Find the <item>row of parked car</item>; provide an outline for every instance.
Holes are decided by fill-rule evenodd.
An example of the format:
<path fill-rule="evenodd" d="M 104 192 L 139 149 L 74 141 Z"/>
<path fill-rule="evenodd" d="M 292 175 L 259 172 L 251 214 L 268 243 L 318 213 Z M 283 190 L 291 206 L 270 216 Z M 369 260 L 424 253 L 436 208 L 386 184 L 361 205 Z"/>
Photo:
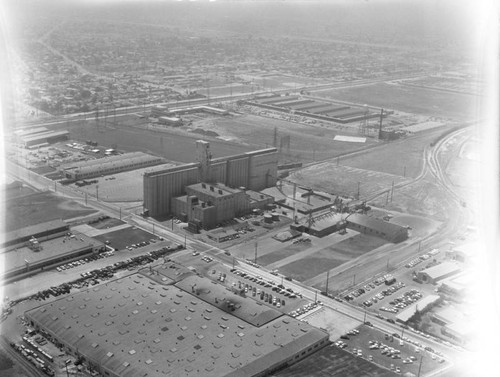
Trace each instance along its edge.
<path fill-rule="evenodd" d="M 134 249 L 140 248 L 152 244 L 150 243 L 155 243 L 159 240 L 162 240 L 160 239 L 151 238 L 148 242 L 148 240 L 140 242 L 140 243 L 129 245 L 131 246 L 126 246 L 126 249 L 130 251 L 131 251 Z"/>
<path fill-rule="evenodd" d="M 404 294 L 400 296 L 389 303 L 392 305 L 396 308 L 402 309 L 421 299 L 423 296 L 421 292 L 420 292 L 416 289 L 411 289 L 410 291 L 404 292 Z"/>
<path fill-rule="evenodd" d="M 363 302 L 363 306 L 369 307 L 375 303 L 382 300 L 386 297 L 391 295 L 401 289 L 405 287 L 405 283 L 403 282 L 399 282 L 394 285 L 380 292 L 371 298 Z"/>
<path fill-rule="evenodd" d="M 62 265 L 59 266 L 55 269 L 59 272 L 79 266 L 95 260 L 108 257 L 114 255 L 114 251 L 109 251 L 105 252 L 102 252 L 98 254 L 96 254 L 86 258 L 83 258 L 79 260 Z"/>
<path fill-rule="evenodd" d="M 231 269 L 230 271 L 236 275 L 237 275 L 254 282 L 259 285 L 263 286 L 267 288 L 271 288 L 271 290 L 278 293 L 291 298 L 302 297 L 302 295 L 298 292 L 293 291 L 291 288 L 287 288 L 281 284 L 277 284 L 270 280 L 265 282 L 262 277 L 258 276 L 253 276 L 237 269 Z"/>
<path fill-rule="evenodd" d="M 320 305 L 322 305 L 322 302 L 320 301 L 316 301 L 318 302 L 314 302 L 306 304 L 300 308 L 293 311 L 289 313 L 290 316 L 294 318 L 295 318 L 310 311 Z"/>

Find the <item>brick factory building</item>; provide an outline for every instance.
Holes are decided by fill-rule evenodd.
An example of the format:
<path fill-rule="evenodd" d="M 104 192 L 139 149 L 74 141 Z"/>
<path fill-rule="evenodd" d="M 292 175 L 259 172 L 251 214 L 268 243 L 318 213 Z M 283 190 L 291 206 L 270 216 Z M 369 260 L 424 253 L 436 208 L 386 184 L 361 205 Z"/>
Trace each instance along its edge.
<path fill-rule="evenodd" d="M 196 142 L 197 162 L 175 167 L 144 173 L 144 210 L 152 216 L 163 216 L 172 214 L 174 198 L 186 195 L 186 187 L 199 183 L 212 184 L 221 183 L 228 189 L 244 187 L 249 190 L 256 191 L 275 186 L 277 179 L 277 168 L 278 156 L 276 148 L 269 148 L 245 153 L 233 156 L 212 159 L 208 142 L 200 140 Z"/>
<path fill-rule="evenodd" d="M 283 314 L 275 308 L 228 290 L 224 286 L 186 271 L 182 266 L 167 263 L 152 270 L 148 269 L 71 294 L 28 311 L 24 314 L 29 323 L 67 352 L 82 357 L 83 361 L 104 376 L 120 377 L 198 376 L 215 377 L 264 376 L 303 359 L 329 343 L 327 332 Z"/>
<path fill-rule="evenodd" d="M 203 182 L 192 185 L 186 187 L 186 195 L 172 199 L 172 214 L 186 222 L 196 222 L 201 228 L 210 229 L 215 227 L 221 222 L 250 213 L 254 209 L 264 209 L 274 201 L 273 197 L 243 188 L 235 189 L 226 186 L 220 183 L 208 184 Z"/>

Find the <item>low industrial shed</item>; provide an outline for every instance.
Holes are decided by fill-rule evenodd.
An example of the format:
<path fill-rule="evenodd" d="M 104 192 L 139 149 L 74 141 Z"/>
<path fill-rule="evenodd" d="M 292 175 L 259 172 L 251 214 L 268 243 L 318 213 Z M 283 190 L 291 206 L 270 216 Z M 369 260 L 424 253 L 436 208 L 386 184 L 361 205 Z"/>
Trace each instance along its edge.
<path fill-rule="evenodd" d="M 378 237 L 382 238 L 394 243 L 402 242 L 408 238 L 408 228 L 376 218 L 360 214 L 355 213 L 350 215 L 346 218 L 347 228 Z"/>
<path fill-rule="evenodd" d="M 462 269 L 457 264 L 449 262 L 445 262 L 438 265 L 422 270 L 417 273 L 417 277 L 422 281 L 426 283 L 436 284 L 439 281 L 455 274 L 459 273 Z"/>

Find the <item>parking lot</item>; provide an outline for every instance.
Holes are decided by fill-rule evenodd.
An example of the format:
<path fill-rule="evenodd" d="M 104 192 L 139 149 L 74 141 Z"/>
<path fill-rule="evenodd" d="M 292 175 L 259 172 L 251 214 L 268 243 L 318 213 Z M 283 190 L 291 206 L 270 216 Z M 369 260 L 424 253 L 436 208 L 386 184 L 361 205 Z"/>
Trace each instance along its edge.
<path fill-rule="evenodd" d="M 436 249 L 417 254 L 403 265 L 389 274 L 375 278 L 343 293 L 342 299 L 364 308 L 368 311 L 375 313 L 382 317 L 388 318 L 391 323 L 396 314 L 412 304 L 431 294 L 435 294 L 435 286 L 430 284 L 423 284 L 414 280 L 414 274 L 421 269 L 427 268 L 439 262 L 444 259 L 444 253 Z M 394 281 L 386 283 L 386 276 L 392 277 Z"/>
<path fill-rule="evenodd" d="M 401 335 L 396 333 L 392 334 L 384 333 L 369 326 L 361 325 L 361 326 L 346 333 L 339 340 L 335 342 L 336 346 L 345 350 L 360 358 L 376 364 L 400 374 L 409 372 L 417 375 L 419 368 L 421 368 L 420 374 L 424 375 L 437 368 L 445 367 L 447 362 L 444 357 L 428 347 L 424 348 L 417 342 L 411 339 L 411 336 Z"/>

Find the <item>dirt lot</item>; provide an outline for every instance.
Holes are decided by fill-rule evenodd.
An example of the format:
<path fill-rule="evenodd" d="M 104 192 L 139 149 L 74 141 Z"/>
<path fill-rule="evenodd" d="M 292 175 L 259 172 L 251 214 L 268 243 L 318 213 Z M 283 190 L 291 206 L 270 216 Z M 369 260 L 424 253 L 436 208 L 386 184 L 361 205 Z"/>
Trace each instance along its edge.
<path fill-rule="evenodd" d="M 371 198 L 375 194 L 384 191 L 391 190 L 392 183 L 399 184 L 411 181 L 410 179 L 399 176 L 368 170 L 339 165 L 332 161 L 328 161 L 302 169 L 290 175 L 288 179 L 300 185 L 309 186 L 317 190 L 340 195 L 346 195 L 350 197 L 357 197 L 358 184 L 359 182 L 359 198 L 363 200 Z"/>
<path fill-rule="evenodd" d="M 6 201 L 5 206 L 7 219 L 6 224 L 6 232 L 37 224 L 57 219 L 61 219 L 65 220 L 77 217 L 91 214 L 98 211 L 86 208 L 74 201 L 61 198 L 56 196 L 49 192 L 35 193 L 23 190 L 27 195 L 17 196 Z"/>
<path fill-rule="evenodd" d="M 436 90 L 407 86 L 391 83 L 377 83 L 377 84 L 355 87 L 347 89 L 339 89 L 316 91 L 312 94 L 319 96 L 363 104 L 402 111 L 410 113 L 424 114 L 426 115 L 461 120 L 474 118 L 474 111 L 475 97 L 470 95 L 440 91 Z"/>
<path fill-rule="evenodd" d="M 305 257 L 280 267 L 280 272 L 287 276 L 290 276 L 299 281 L 305 281 L 334 268 L 361 255 L 385 244 L 387 242 L 378 238 L 362 234 L 358 234 L 342 241 L 325 247 Z"/>

